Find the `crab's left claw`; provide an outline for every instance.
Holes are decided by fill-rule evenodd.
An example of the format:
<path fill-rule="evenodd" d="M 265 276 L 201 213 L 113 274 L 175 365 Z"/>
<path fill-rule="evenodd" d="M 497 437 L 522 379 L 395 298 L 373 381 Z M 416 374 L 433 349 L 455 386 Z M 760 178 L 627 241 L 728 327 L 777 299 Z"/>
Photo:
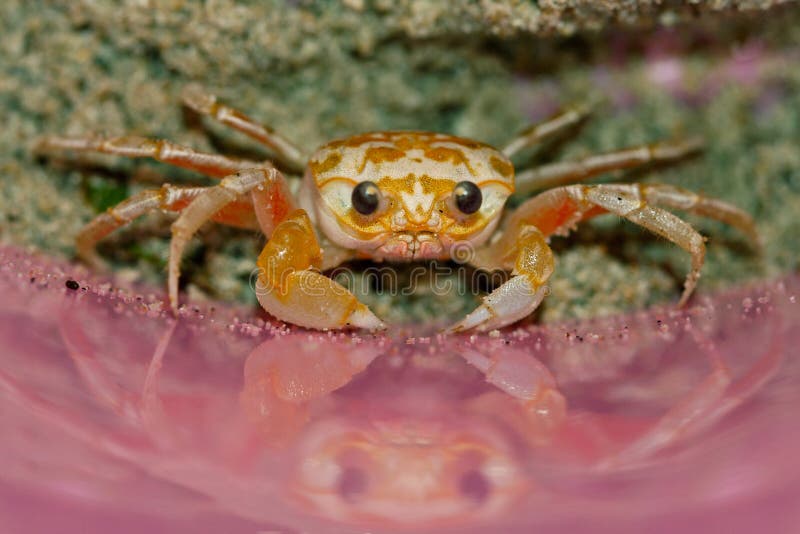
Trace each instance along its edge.
<path fill-rule="evenodd" d="M 304 210 L 296 210 L 277 226 L 258 258 L 258 281 L 255 293 L 261 305 L 267 312 L 284 321 L 301 326 L 316 329 L 336 329 L 352 327 L 374 330 L 386 328 L 384 323 L 377 317 L 347 289 L 319 272 L 322 261 L 322 253 L 308 216 Z"/>
<path fill-rule="evenodd" d="M 483 331 L 502 327 L 517 321 L 530 314 L 536 309 L 548 292 L 548 288 L 545 284 L 554 270 L 554 257 L 544 235 L 534 226 L 523 226 L 519 231 L 514 233 L 512 242 L 502 239 L 498 242 L 489 255 L 494 256 L 491 267 L 496 268 L 505 268 L 508 263 L 512 270 L 512 277 L 483 299 L 483 303 L 461 321 L 445 331 L 449 333 L 455 333 L 474 328 Z M 501 251 L 498 257 L 496 248 Z"/>

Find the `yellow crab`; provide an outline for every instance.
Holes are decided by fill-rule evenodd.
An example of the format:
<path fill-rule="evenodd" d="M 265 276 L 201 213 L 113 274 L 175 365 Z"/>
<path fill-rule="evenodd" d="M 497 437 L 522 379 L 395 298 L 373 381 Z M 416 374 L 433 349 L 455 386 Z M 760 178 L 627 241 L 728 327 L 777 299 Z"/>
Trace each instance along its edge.
<path fill-rule="evenodd" d="M 166 184 L 159 189 L 143 191 L 96 217 L 81 230 L 76 242 L 78 255 L 91 264 L 100 263 L 94 244 L 115 229 L 154 209 L 181 212 L 172 226 L 167 288 L 171 306 L 177 310 L 179 265 L 185 245 L 204 222 L 211 220 L 235 226 L 261 230 L 269 239 L 257 261 L 259 267 L 257 296 L 265 311 L 286 322 L 317 329 L 359 328 L 380 329 L 385 324 L 344 287 L 321 273 L 356 257 L 395 261 L 451 258 L 455 256 L 481 269 L 510 271 L 510 278 L 484 298 L 483 303 L 448 331 L 495 329 L 530 315 L 547 293 L 546 283 L 554 269 L 554 258 L 548 243 L 550 235 L 564 235 L 580 221 L 611 211 L 671 241 L 691 254 L 691 267 L 680 302 L 685 303 L 695 287 L 705 257 L 704 238 L 686 222 L 663 208 L 692 211 L 738 227 L 755 245 L 759 241 L 751 216 L 730 204 L 668 185 L 640 184 L 580 185 L 581 181 L 609 171 L 681 158 L 699 147 L 694 141 L 649 145 L 591 156 L 579 161 L 556 163 L 522 171 L 516 177 L 510 157 L 522 150 L 575 126 L 587 117 L 584 110 L 571 110 L 527 129 L 500 150 L 476 141 L 445 134 L 414 131 L 387 131 L 357 135 L 322 145 L 307 161 L 299 149 L 271 129 L 257 123 L 192 85 L 183 92 L 185 106 L 243 132 L 271 149 L 285 168 L 305 174 L 295 199 L 288 181 L 270 161 L 248 161 L 200 152 L 162 140 L 128 137 L 103 139 L 46 137 L 38 143 L 38 152 L 93 151 L 132 157 L 148 157 L 222 179 L 214 187 L 179 187 Z M 549 187 L 503 218 L 505 202 L 512 193 L 523 194 Z"/>

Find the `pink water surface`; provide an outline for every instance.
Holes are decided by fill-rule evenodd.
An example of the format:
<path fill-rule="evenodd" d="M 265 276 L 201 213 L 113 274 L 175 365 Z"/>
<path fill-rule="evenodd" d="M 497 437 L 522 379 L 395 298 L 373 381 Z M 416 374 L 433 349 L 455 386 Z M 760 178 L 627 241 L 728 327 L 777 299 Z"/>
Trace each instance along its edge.
<path fill-rule="evenodd" d="M 710 297 L 699 296 L 687 311 L 664 308 L 593 322 L 517 328 L 497 336 L 446 337 L 399 329 L 377 337 L 307 332 L 255 318 L 253 311 L 209 304 L 185 309 L 177 323 L 161 309 L 160 295 L 124 290 L 75 266 L 55 263 L 11 249 L 0 249 L 0 532 L 423 532 L 788 532 L 800 532 L 800 422 L 800 366 L 795 355 L 800 336 L 800 280 L 795 276 Z M 537 357 L 552 373 L 568 404 L 566 420 L 555 427 L 524 410 L 522 404 L 465 360 L 472 353 L 522 365 Z M 668 413 L 691 417 L 687 399 L 702 398 L 714 355 L 720 356 L 734 380 L 715 407 L 668 443 L 641 448 L 641 441 Z"/>

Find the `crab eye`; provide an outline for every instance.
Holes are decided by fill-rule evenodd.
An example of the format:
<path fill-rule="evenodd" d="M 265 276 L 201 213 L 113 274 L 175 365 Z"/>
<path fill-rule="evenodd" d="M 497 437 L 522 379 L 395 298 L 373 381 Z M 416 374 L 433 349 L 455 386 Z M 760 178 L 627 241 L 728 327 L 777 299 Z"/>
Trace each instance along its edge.
<path fill-rule="evenodd" d="M 476 212 L 481 207 L 482 199 L 482 194 L 480 189 L 473 182 L 463 181 L 456 185 L 453 192 L 456 206 L 463 214 L 471 214 Z"/>
<path fill-rule="evenodd" d="M 351 199 L 354 209 L 359 213 L 363 215 L 370 215 L 376 211 L 380 202 L 380 191 L 377 185 L 370 181 L 365 181 L 360 183 L 353 189 Z"/>

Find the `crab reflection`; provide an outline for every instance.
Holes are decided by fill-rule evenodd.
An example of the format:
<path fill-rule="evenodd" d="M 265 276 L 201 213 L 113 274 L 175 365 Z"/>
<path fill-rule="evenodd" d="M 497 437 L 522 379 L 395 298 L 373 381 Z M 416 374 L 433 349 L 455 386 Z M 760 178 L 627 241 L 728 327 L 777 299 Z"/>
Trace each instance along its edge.
<path fill-rule="evenodd" d="M 105 451 L 135 463 L 155 475 L 214 498 L 224 508 L 254 519 L 268 519 L 285 505 L 299 517 L 310 515 L 361 525 L 440 526 L 493 519 L 534 495 L 558 494 L 563 475 L 610 473 L 634 467 L 709 425 L 758 391 L 777 369 L 782 351 L 768 343 L 763 354 L 733 375 L 702 328 L 654 341 L 651 336 L 634 337 L 606 352 L 604 397 L 611 386 L 619 397 L 625 382 L 622 372 L 631 362 L 652 360 L 654 354 L 692 350 L 707 357 L 689 368 L 672 370 L 668 381 L 688 386 L 659 400 L 663 410 L 625 412 L 608 406 L 595 411 L 572 390 L 590 391 L 593 385 L 561 368 L 558 382 L 529 347 L 502 340 L 443 337 L 413 346 L 383 338 L 345 338 L 306 332 L 276 336 L 251 349 L 245 361 L 217 359 L 208 336 L 172 326 L 162 333 L 148 364 L 144 346 L 113 347 L 113 332 L 88 334 L 85 324 L 99 324 L 78 312 L 63 315 L 61 331 L 76 369 L 98 405 L 119 415 L 111 426 L 84 429 Z M 599 358 L 603 351 L 560 343 L 556 362 Z M 640 383 L 652 400 L 660 396 L 657 383 Z"/>
<path fill-rule="evenodd" d="M 86 448 L 208 499 L 222 509 L 250 519 L 319 529 L 327 521 L 393 529 L 474 526 L 553 512 L 604 477 L 639 467 L 706 428 L 756 393 L 777 370 L 783 353 L 779 313 L 766 326 L 730 328 L 730 316 L 712 314 L 694 318 L 691 329 L 684 328 L 688 316 L 678 315 L 661 325 L 657 337 L 641 323 L 628 331 L 614 323 L 599 335 L 614 341 L 592 343 L 565 341 L 563 330 L 551 329 L 532 341 L 445 336 L 407 344 L 405 339 L 347 337 L 299 332 L 273 337 L 255 346 L 251 339 L 215 333 L 193 325 L 130 321 L 103 308 L 74 305 L 63 309 L 58 324 L 68 356 L 80 378 L 82 397 L 57 402 L 7 374 L 0 373 L 5 394 L 39 418 L 85 444 Z M 610 334 L 626 331 L 624 343 Z"/>
<path fill-rule="evenodd" d="M 446 519 L 469 519 L 499 511 L 512 502 L 527 487 L 519 462 L 519 437 L 514 429 L 499 423 L 483 402 L 488 394 L 478 373 L 470 372 L 454 352 L 391 349 L 385 357 L 373 363 L 368 373 L 361 373 L 383 350 L 377 342 L 366 342 L 352 347 L 313 335 L 299 334 L 268 340 L 253 351 L 245 364 L 245 385 L 242 397 L 243 406 L 262 435 L 272 444 L 285 445 L 291 439 L 295 459 L 290 488 L 293 496 L 324 514 L 338 519 L 363 521 L 422 522 Z M 502 403 L 512 405 L 514 400 L 501 394 Z"/>
<path fill-rule="evenodd" d="M 651 351 L 701 344 L 711 369 L 657 417 L 568 409 L 552 375 L 530 352 L 499 342 L 442 340 L 431 350 L 392 347 L 391 353 L 373 362 L 380 351 L 368 344 L 349 348 L 298 335 L 266 341 L 249 356 L 245 371 L 244 405 L 256 425 L 273 444 L 294 438 L 296 459 L 291 485 L 293 494 L 318 512 L 346 521 L 430 524 L 435 520 L 467 520 L 495 515 L 519 502 L 531 492 L 546 493 L 550 482 L 557 493 L 557 472 L 607 473 L 632 467 L 712 424 L 759 390 L 777 369 L 781 359 L 779 343 L 767 344 L 761 357 L 734 377 L 709 339 L 697 333 L 685 335 L 682 343 L 669 336 L 660 344 L 649 338 L 635 339 L 616 355 L 621 368 L 633 354 L 641 356 L 645 342 Z M 671 379 L 692 380 L 685 369 Z M 573 348 L 573 357 L 590 356 L 578 348 Z"/>
<path fill-rule="evenodd" d="M 286 504 L 300 517 L 310 514 L 358 524 L 441 525 L 491 517 L 506 509 L 529 487 L 519 460 L 525 454 L 524 440 L 515 428 L 496 418 L 493 410 L 515 405 L 516 401 L 485 382 L 482 374 L 472 368 L 446 343 L 421 352 L 378 338 L 339 340 L 317 333 L 296 333 L 270 338 L 253 349 L 244 361 L 214 361 L 214 351 L 194 337 L 192 330 L 173 325 L 163 331 L 147 365 L 141 357 L 147 342 L 140 339 L 118 347 L 94 318 L 73 310 L 62 316 L 61 333 L 71 359 L 97 406 L 117 416 L 102 426 L 92 426 L 88 418 L 59 411 L 55 418 L 69 422 L 70 429 L 114 456 L 136 464 L 157 477 L 210 496 L 223 507 L 255 520 L 271 520 L 277 509 L 264 503 L 276 503 L 284 518 Z M 243 373 L 243 383 L 220 376 L 233 366 Z M 57 409 L 43 404 L 39 411 Z"/>

